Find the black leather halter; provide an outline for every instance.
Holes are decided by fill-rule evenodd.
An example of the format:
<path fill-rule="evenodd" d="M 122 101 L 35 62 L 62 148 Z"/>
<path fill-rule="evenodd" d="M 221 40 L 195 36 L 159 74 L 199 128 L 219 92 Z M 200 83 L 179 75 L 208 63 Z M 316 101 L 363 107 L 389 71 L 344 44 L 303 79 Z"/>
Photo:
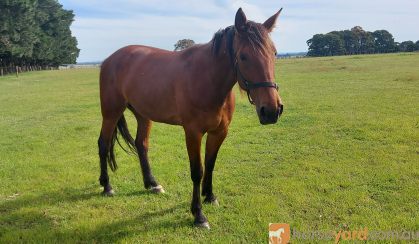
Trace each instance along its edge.
<path fill-rule="evenodd" d="M 233 66 L 236 78 L 241 88 L 247 92 L 247 95 L 250 103 L 254 105 L 255 104 L 253 100 L 251 99 L 250 94 L 250 90 L 266 87 L 267 88 L 274 88 L 278 91 L 278 86 L 275 82 L 269 81 L 256 82 L 250 81 L 245 78 L 240 70 L 238 63 L 237 54 L 233 48 L 233 44 L 235 36 L 236 31 L 234 26 L 230 26 L 225 29 L 223 33 L 225 33 L 227 40 L 227 48 L 232 66 Z M 212 47 L 214 48 L 215 46 L 215 50 L 217 50 L 217 45 Z"/>
<path fill-rule="evenodd" d="M 238 63 L 236 58 L 236 60 L 234 64 L 234 66 L 236 74 L 239 84 L 243 90 L 244 89 L 247 93 L 248 99 L 250 103 L 254 105 L 255 104 L 253 100 L 251 99 L 250 94 L 250 90 L 260 88 L 265 88 L 263 87 L 269 88 L 273 88 L 277 90 L 278 90 L 278 86 L 275 82 L 269 81 L 256 82 L 250 81 L 245 78 L 240 70 Z"/>

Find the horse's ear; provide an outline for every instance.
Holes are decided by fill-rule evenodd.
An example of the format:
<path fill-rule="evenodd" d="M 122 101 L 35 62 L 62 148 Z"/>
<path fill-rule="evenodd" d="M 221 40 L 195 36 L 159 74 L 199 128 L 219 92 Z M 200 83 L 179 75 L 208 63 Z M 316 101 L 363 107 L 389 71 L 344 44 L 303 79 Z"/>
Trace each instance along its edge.
<path fill-rule="evenodd" d="M 263 23 L 263 26 L 269 31 L 267 32 L 271 32 L 274 29 L 275 25 L 276 22 L 278 17 L 282 10 L 282 7 L 277 13 L 272 16 Z"/>
<path fill-rule="evenodd" d="M 247 19 L 242 9 L 243 8 L 239 8 L 236 14 L 235 19 L 235 27 L 238 32 L 240 32 L 245 31 L 246 27 Z"/>

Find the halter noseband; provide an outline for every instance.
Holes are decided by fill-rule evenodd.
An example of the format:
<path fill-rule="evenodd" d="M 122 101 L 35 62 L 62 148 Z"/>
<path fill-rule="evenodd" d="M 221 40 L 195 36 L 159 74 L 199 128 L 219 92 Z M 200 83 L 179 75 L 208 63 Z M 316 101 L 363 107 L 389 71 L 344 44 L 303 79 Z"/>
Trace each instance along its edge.
<path fill-rule="evenodd" d="M 237 59 L 236 60 L 234 64 L 234 67 L 239 84 L 247 93 L 248 99 L 250 103 L 254 105 L 255 104 L 253 100 L 251 99 L 250 94 L 250 90 L 264 87 L 271 88 L 278 90 L 278 85 L 274 82 L 270 81 L 254 82 L 250 81 L 245 78 L 240 70 Z M 240 80 L 243 85 L 244 86 L 240 85 Z"/>

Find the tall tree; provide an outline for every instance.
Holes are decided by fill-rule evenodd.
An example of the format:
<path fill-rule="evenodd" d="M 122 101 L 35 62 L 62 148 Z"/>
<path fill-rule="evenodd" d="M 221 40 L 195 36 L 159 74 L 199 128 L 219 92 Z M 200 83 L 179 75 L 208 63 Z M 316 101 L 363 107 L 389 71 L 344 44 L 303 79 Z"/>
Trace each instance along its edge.
<path fill-rule="evenodd" d="M 323 39 L 324 39 L 323 34 L 315 34 L 312 38 L 307 41 L 308 49 L 307 57 L 308 56 L 324 56 L 323 46 L 324 48 Z"/>
<path fill-rule="evenodd" d="M 179 51 L 185 49 L 194 45 L 195 45 L 195 42 L 193 40 L 189 39 L 181 39 L 183 40 L 179 40 L 174 46 L 175 47 L 174 49 L 175 51 Z"/>
<path fill-rule="evenodd" d="M 370 32 L 365 31 L 362 27 L 358 26 L 356 26 L 351 29 L 352 34 L 353 33 L 354 38 L 357 43 L 356 47 L 355 54 L 360 54 L 373 53 L 374 51 L 374 40 Z"/>
<path fill-rule="evenodd" d="M 374 44 L 376 52 L 381 53 L 387 53 L 395 51 L 396 45 L 394 41 L 394 39 L 391 33 L 390 33 L 386 30 L 377 30 L 372 33 L 372 35 L 374 39 Z"/>
<path fill-rule="evenodd" d="M 71 35 L 70 26 L 74 19 L 74 15 L 72 11 L 64 10 L 57 0 L 0 0 L 0 67 L 8 66 L 36 64 L 37 65 L 57 65 L 63 63 L 74 63 L 78 57 L 79 51 L 76 38 Z"/>
<path fill-rule="evenodd" d="M 325 35 L 325 43 L 327 43 L 328 44 L 324 47 L 328 49 L 327 52 L 328 56 L 343 55 L 345 52 L 344 46 L 344 42 L 340 35 L 331 33 L 329 33 Z"/>
<path fill-rule="evenodd" d="M 307 43 L 309 46 L 309 51 L 307 55 L 310 56 L 326 56 L 341 55 L 345 54 L 344 44 L 343 40 L 339 34 L 337 33 L 329 33 L 325 35 L 321 34 L 314 35 L 312 39 L 308 40 Z"/>
<path fill-rule="evenodd" d="M 36 2 L 35 0 L 17 0 L 13 1 L 0 1 L 0 33 L 1 37 L 0 42 L 0 52 L 2 63 L 6 63 L 10 65 L 15 64 L 21 64 L 26 62 L 33 54 L 33 46 L 37 39 L 36 33 L 34 31 L 36 28 L 36 24 L 34 20 L 35 12 L 34 6 Z"/>
<path fill-rule="evenodd" d="M 357 36 L 351 31 L 349 30 L 344 30 L 343 33 L 343 38 L 344 42 L 345 52 L 347 55 L 351 55 L 356 54 L 358 49 L 359 49 L 359 44 Z"/>
<path fill-rule="evenodd" d="M 45 63 L 56 65 L 63 63 L 75 63 L 79 53 L 79 49 L 77 47 L 77 40 L 71 34 L 70 26 L 74 19 L 74 15 L 72 11 L 64 10 L 60 4 L 55 0 L 38 0 L 37 13 L 36 18 L 39 28 L 39 42 L 36 43 L 37 51 L 33 57 Z"/>
<path fill-rule="evenodd" d="M 375 52 L 375 45 L 374 38 L 372 34 L 372 32 L 366 31 L 364 35 L 363 34 L 361 41 L 362 39 L 362 45 L 361 52 L 364 54 L 371 54 Z"/>
<path fill-rule="evenodd" d="M 414 42 L 412 41 L 405 41 L 401 43 L 400 42 L 399 49 L 402 52 L 412 52 L 416 50 L 416 46 Z"/>

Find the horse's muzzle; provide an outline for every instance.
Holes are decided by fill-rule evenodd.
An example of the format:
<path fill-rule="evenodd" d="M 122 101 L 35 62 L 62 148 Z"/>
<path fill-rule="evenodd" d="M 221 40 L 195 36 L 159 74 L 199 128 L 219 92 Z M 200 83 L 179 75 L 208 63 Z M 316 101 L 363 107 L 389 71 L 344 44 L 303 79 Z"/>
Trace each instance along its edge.
<path fill-rule="evenodd" d="M 278 121 L 278 119 L 281 115 L 283 111 L 283 106 L 284 105 L 280 104 L 277 109 L 268 109 L 268 108 L 263 106 L 258 110 L 258 114 L 261 125 L 274 124 Z"/>

